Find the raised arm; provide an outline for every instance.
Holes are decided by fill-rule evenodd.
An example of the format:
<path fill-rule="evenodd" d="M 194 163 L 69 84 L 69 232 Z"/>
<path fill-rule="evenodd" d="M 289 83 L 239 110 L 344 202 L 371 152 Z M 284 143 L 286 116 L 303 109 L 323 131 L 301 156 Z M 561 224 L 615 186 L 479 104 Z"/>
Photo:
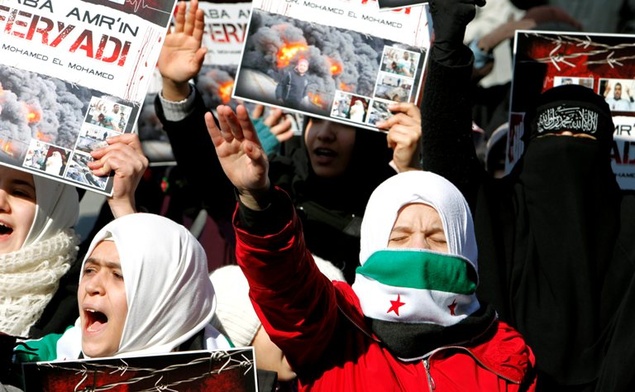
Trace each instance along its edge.
<path fill-rule="evenodd" d="M 234 221 L 237 242 L 236 247 L 237 262 L 242 269 L 249 283 L 252 302 L 260 320 L 272 340 L 284 353 L 295 372 L 310 370 L 328 347 L 339 319 L 334 287 L 318 269 L 306 247 L 301 232 L 302 226 L 289 197 L 281 190 L 272 188 L 268 175 L 269 164 L 254 127 L 244 106 L 238 105 L 235 113 L 227 106 L 217 107 L 218 126 L 209 112 L 206 116 L 206 123 L 220 163 L 239 194 L 240 205 Z"/>
<path fill-rule="evenodd" d="M 423 169 L 442 175 L 458 187 L 472 206 L 474 202 L 479 184 L 485 172 L 477 156 L 472 138 L 472 109 L 473 103 L 471 83 L 472 65 L 472 54 L 470 49 L 462 43 L 466 25 L 471 21 L 475 13 L 474 0 L 431 0 L 431 9 L 435 38 L 429 57 L 421 109 L 422 121 L 422 155 Z"/>
<path fill-rule="evenodd" d="M 206 210 L 217 223 L 225 223 L 230 221 L 235 202 L 232 185 L 225 176 L 215 154 L 214 148 L 206 129 L 204 117 L 207 110 L 200 94 L 196 93 L 189 81 L 197 75 L 201 68 L 206 51 L 202 44 L 202 38 L 204 30 L 204 12 L 198 8 L 198 1 L 189 1 L 189 9 L 186 2 L 180 2 L 177 6 L 174 29 L 166 37 L 158 62 L 158 67 L 162 77 L 162 90 L 155 100 L 155 110 L 169 139 L 174 156 L 193 192 L 200 197 Z"/>

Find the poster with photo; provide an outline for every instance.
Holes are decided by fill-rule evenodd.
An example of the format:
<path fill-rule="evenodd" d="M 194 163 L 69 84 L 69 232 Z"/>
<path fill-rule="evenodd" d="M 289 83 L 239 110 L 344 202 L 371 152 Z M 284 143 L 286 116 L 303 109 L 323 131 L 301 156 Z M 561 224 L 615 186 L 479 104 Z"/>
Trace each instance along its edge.
<path fill-rule="evenodd" d="M 635 36 L 631 35 L 518 30 L 515 38 L 513 75 L 506 159 L 506 171 L 509 172 L 522 154 L 524 147 L 521 139 L 524 132 L 523 121 L 527 109 L 535 100 L 540 93 L 552 87 L 573 83 L 588 87 L 605 98 L 612 112 L 615 128 L 612 155 L 612 166 L 621 189 L 635 189 L 635 62 Z"/>
<path fill-rule="evenodd" d="M 116 0 L 34 0 L 24 1 L 0 2 L 0 164 L 12 167 L 106 195 L 112 195 L 112 177 L 94 177 L 86 164 L 92 160 L 90 152 L 103 144 L 108 135 L 132 132 L 144 100 L 176 0 L 147 0 L 143 2 Z"/>
<path fill-rule="evenodd" d="M 430 41 L 432 27 L 428 6 L 403 8 L 399 10 L 381 11 L 375 2 L 338 0 L 318 1 L 255 0 L 233 91 L 233 98 L 279 107 L 285 110 L 339 122 L 356 127 L 377 130 L 374 124 L 380 119 L 392 116 L 387 107 L 390 102 L 418 102 Z"/>
<path fill-rule="evenodd" d="M 207 50 L 203 65 L 197 77 L 193 80 L 205 103 L 207 108 L 214 108 L 221 104 L 236 105 L 235 101 L 231 99 L 235 76 L 241 56 L 242 49 L 251 10 L 251 2 L 224 3 L 198 2 L 198 7 L 204 12 L 205 24 L 202 44 Z M 144 152 L 153 166 L 170 166 L 176 164 L 167 135 L 163 130 L 154 107 L 154 100 L 161 89 L 162 83 L 160 72 L 156 68 L 139 119 L 139 133 Z"/>
<path fill-rule="evenodd" d="M 246 347 L 224 350 L 171 352 L 173 353 L 132 357 L 87 359 L 68 361 L 34 362 L 22 364 L 25 383 L 25 392 L 62 391 L 178 391 L 186 392 L 217 391 L 257 392 L 257 386 L 254 353 L 253 347 Z"/>

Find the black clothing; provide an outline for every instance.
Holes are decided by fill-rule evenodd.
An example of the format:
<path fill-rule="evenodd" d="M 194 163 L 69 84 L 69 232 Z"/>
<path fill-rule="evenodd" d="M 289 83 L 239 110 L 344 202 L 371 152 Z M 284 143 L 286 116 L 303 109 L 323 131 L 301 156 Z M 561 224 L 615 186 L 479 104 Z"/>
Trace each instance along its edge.
<path fill-rule="evenodd" d="M 276 87 L 276 98 L 282 101 L 285 106 L 292 108 L 301 108 L 303 99 L 307 96 L 307 89 L 309 82 L 307 74 L 300 74 L 295 69 L 286 72 Z"/>
<path fill-rule="evenodd" d="M 621 205 L 623 200 L 610 165 L 610 158 L 606 147 L 592 140 L 569 137 L 551 136 L 533 140 L 526 146 L 526 152 L 509 176 L 499 180 L 489 177 L 478 162 L 471 139 L 471 98 L 461 86 L 468 85 L 472 64 L 445 66 L 434 57 L 434 49 L 431 53 L 422 106 L 423 146 L 423 168 L 445 176 L 463 192 L 473 212 L 479 253 L 480 284 L 477 293 L 484 300 L 493 304 L 503 320 L 508 322 L 523 334 L 536 356 L 540 387 L 544 390 L 592 390 L 602 361 L 602 343 L 608 335 L 607 326 L 613 317 L 633 274 L 633 267 L 625 254 L 632 254 L 632 240 L 626 241 L 620 233 L 632 232 L 633 218 L 628 216 L 630 209 Z M 615 248 L 630 250 L 614 254 Z"/>

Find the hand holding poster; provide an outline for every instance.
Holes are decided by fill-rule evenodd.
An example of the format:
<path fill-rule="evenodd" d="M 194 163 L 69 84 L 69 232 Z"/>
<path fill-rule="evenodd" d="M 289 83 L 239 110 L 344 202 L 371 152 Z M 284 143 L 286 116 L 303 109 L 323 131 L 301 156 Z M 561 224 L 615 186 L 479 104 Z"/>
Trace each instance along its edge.
<path fill-rule="evenodd" d="M 334 0 L 317 2 L 301 0 L 255 0 L 233 94 L 237 98 L 280 107 L 293 111 L 376 131 L 375 122 L 390 117 L 387 105 L 391 102 L 415 102 L 418 97 L 430 43 L 431 25 L 427 6 L 381 12 L 375 2 Z"/>
<path fill-rule="evenodd" d="M 145 0 L 128 2 L 117 0 L 33 0 L 18 2 L 0 2 L 0 163 L 108 195 L 112 193 L 112 178 L 93 176 L 86 163 L 92 160 L 90 152 L 103 145 L 107 137 L 132 131 L 138 115 L 176 1 Z"/>

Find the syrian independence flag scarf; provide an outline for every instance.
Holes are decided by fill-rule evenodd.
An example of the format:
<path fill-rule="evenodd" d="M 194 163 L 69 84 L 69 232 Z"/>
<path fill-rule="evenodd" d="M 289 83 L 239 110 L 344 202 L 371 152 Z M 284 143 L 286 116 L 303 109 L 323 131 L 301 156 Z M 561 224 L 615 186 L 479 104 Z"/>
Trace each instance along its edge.
<path fill-rule="evenodd" d="M 481 307 L 475 293 L 478 284 L 477 261 L 477 250 L 471 214 L 463 196 L 451 183 L 436 174 L 420 171 L 410 171 L 393 176 L 378 187 L 369 200 L 362 225 L 360 260 L 353 289 L 359 298 L 363 312 L 370 324 L 373 331 L 396 356 L 403 360 L 419 360 L 435 349 L 445 345 L 465 343 L 481 336 L 497 317 L 492 307 Z M 422 203 L 432 206 L 440 214 L 449 249 L 447 254 L 423 249 L 399 249 L 387 248 L 390 233 L 399 212 L 405 206 L 414 203 Z"/>

